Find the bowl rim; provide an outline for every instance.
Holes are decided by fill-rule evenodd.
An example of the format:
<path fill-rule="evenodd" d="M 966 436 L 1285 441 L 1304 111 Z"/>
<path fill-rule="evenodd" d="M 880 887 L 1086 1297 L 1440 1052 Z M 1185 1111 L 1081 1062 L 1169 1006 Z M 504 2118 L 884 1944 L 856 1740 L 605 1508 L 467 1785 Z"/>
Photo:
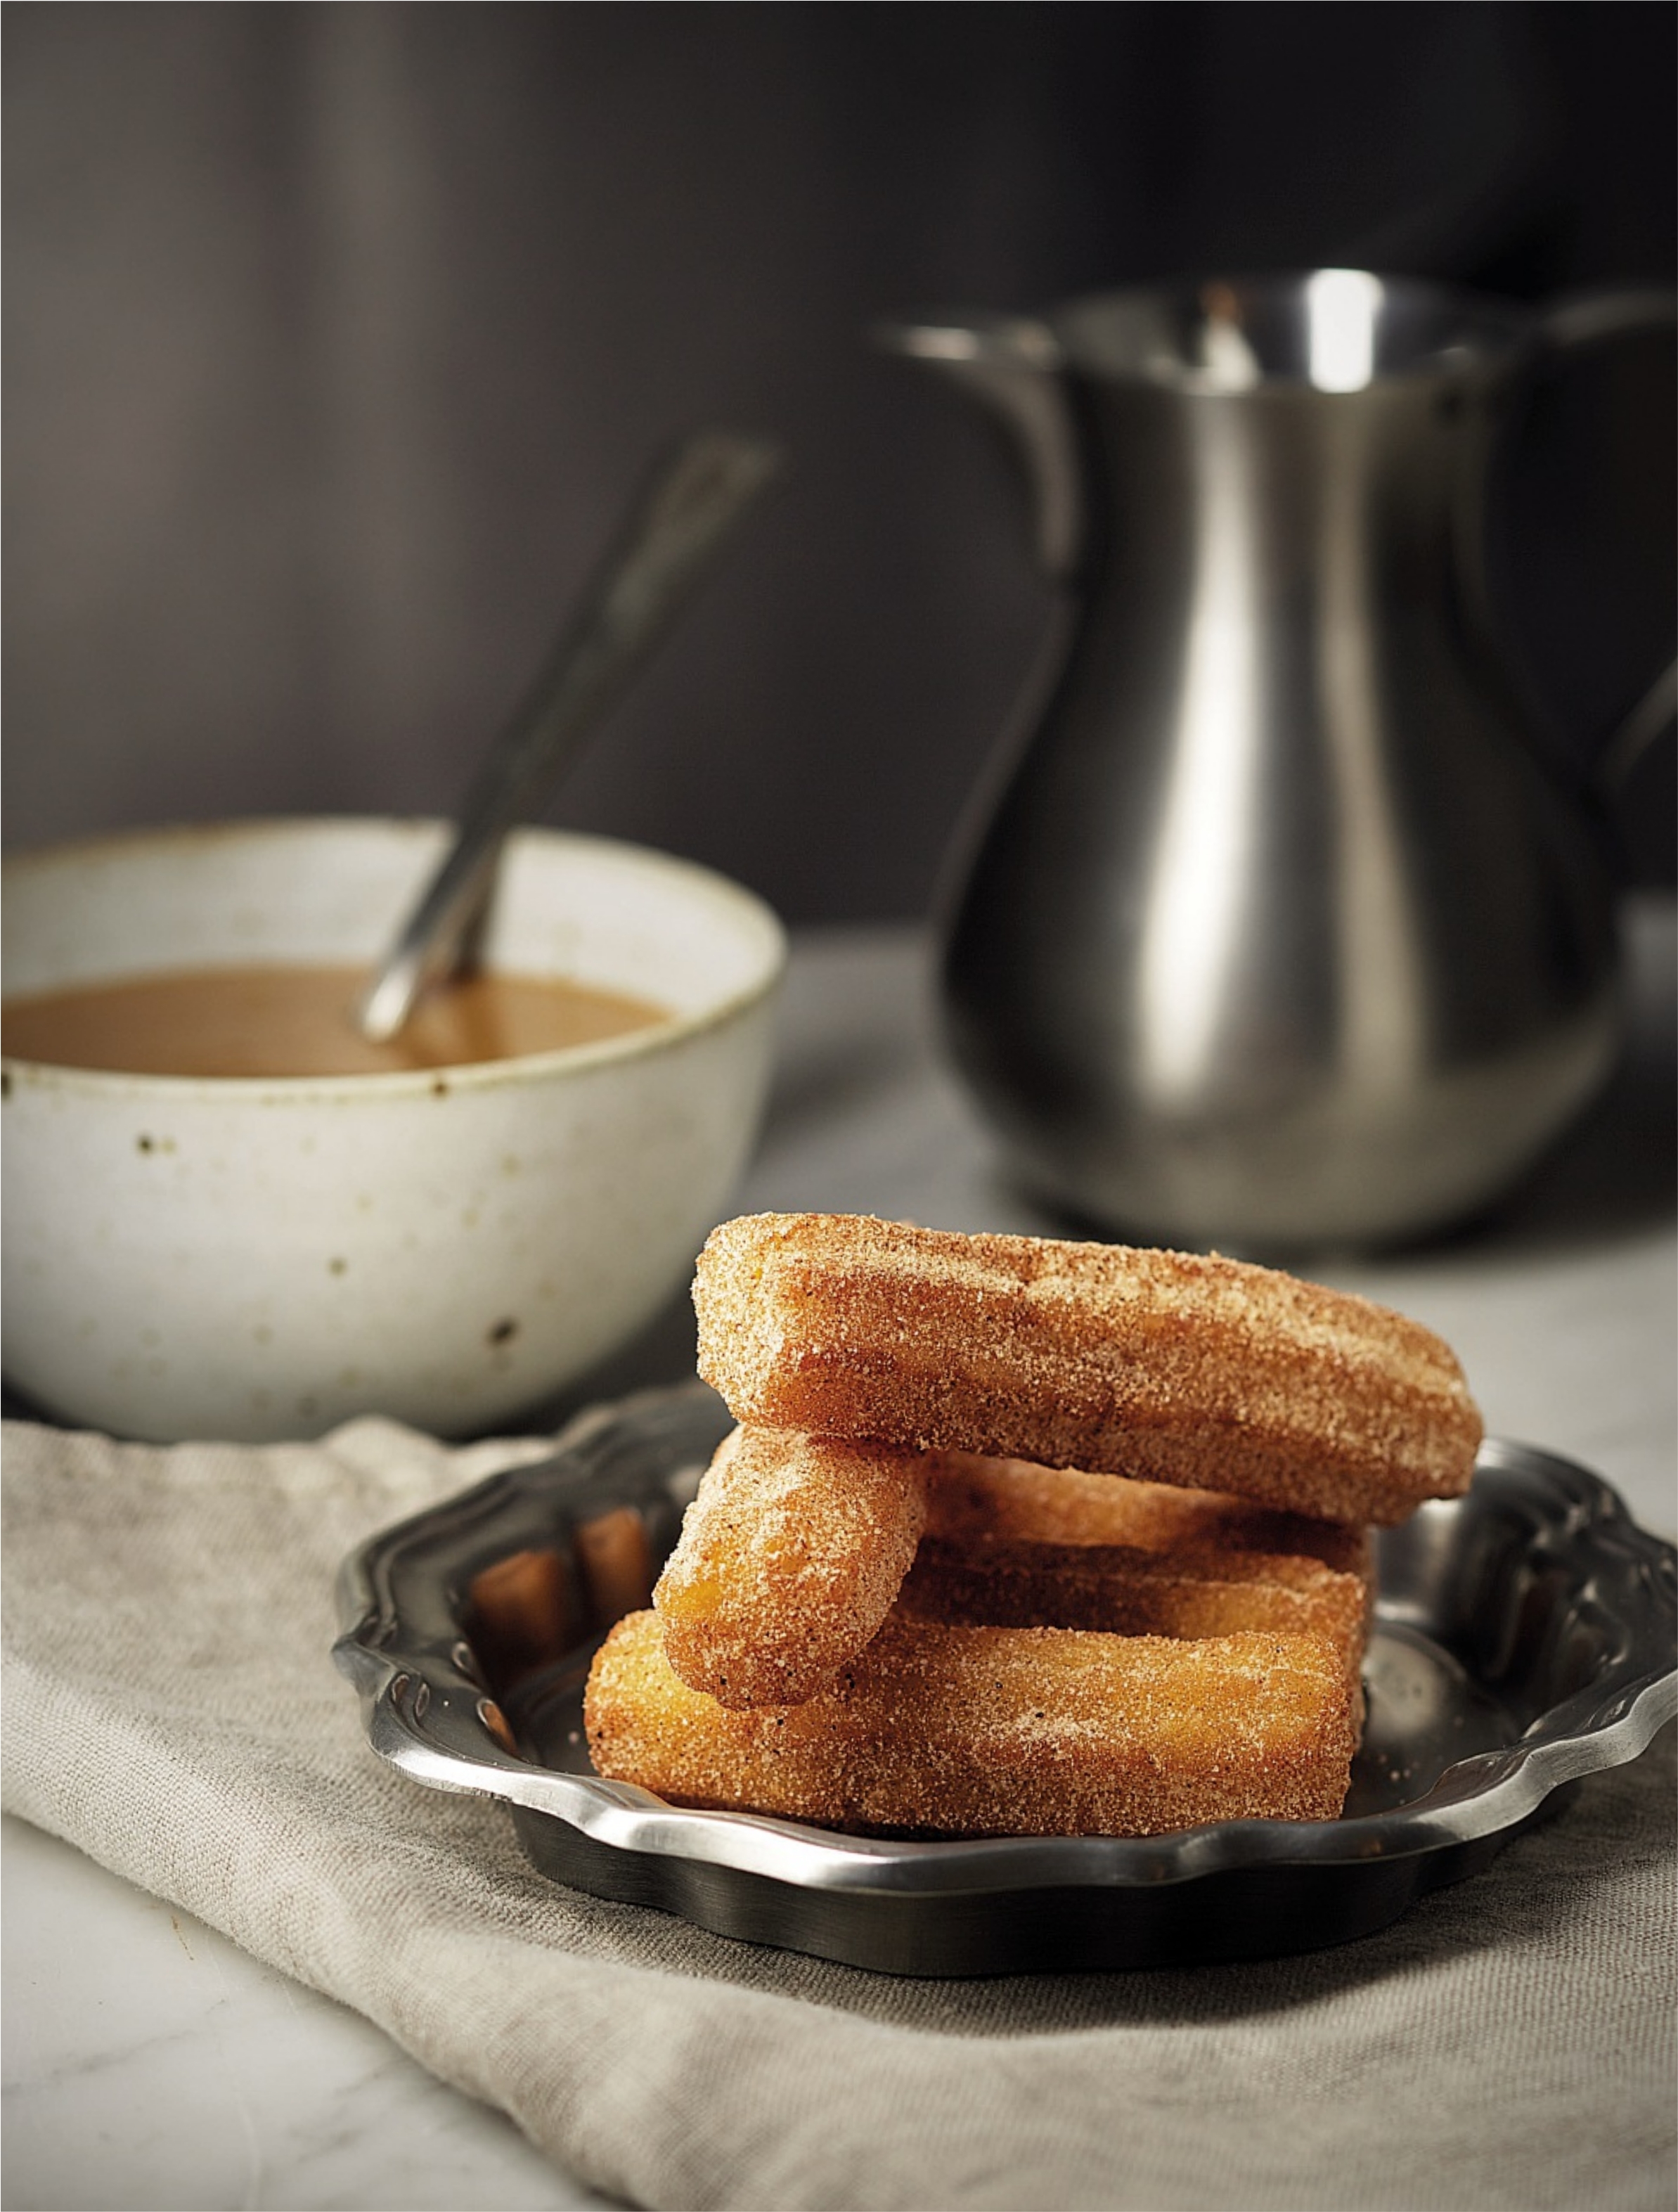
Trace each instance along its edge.
<path fill-rule="evenodd" d="M 785 926 L 762 896 L 708 865 L 627 840 L 537 823 L 520 825 L 509 834 L 509 847 L 579 847 L 682 884 L 734 913 L 759 939 L 757 963 L 751 980 L 693 1014 L 676 1016 L 610 1037 L 514 1058 L 332 1076 L 203 1076 L 74 1067 L 10 1054 L 0 1054 L 9 1083 L 103 1097 L 187 1098 L 295 1106 L 319 1098 L 427 1097 L 487 1091 L 587 1073 L 659 1054 L 728 1024 L 771 997 L 783 979 L 790 950 Z M 47 872 L 89 858 L 148 848 L 300 837 L 321 830 L 391 832 L 440 842 L 454 826 L 444 817 L 342 814 L 255 816 L 134 828 L 3 855 L 3 872 L 13 878 Z"/>

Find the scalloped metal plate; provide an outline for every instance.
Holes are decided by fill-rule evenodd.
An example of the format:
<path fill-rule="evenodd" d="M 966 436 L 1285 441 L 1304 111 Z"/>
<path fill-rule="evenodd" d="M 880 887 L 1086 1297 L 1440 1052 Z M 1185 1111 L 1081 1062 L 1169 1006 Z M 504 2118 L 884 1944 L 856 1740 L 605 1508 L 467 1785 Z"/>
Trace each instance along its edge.
<path fill-rule="evenodd" d="M 1173 1965 L 1322 1948 L 1384 1926 L 1427 1891 L 1475 1872 L 1587 1773 L 1634 1759 L 1678 1709 L 1678 1571 L 1673 1547 L 1639 1530 L 1606 1483 L 1569 1461 L 1519 1444 L 1488 1439 L 1467 1498 L 1430 1505 L 1379 1540 L 1379 1598 L 1366 1669 L 1370 1717 L 1345 1813 L 1332 1823 L 1232 1822 L 1148 1839 L 1033 1838 L 915 1844 L 852 1837 L 754 1815 L 688 1810 L 592 1774 L 581 1735 L 581 1688 L 599 1635 L 645 1595 L 728 1415 L 711 1391 L 692 1383 L 581 1415 L 547 1460 L 499 1475 L 367 1542 L 342 1568 L 336 1662 L 360 1690 L 371 1747 L 418 1783 L 505 1799 L 530 1862 L 555 1881 L 678 1914 L 714 1932 L 889 1972 L 949 1976 Z"/>

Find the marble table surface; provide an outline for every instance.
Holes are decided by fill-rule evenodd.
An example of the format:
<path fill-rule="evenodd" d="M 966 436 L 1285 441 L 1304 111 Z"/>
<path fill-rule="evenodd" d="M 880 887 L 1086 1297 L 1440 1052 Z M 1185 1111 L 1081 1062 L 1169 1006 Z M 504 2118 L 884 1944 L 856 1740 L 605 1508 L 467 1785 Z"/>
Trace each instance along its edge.
<path fill-rule="evenodd" d="M 439 2084 L 361 2018 L 259 1964 L 195 1919 L 112 1877 L 68 1847 L 10 1818 L 3 1823 L 3 2203 L 15 2212 L 191 2207 L 370 2208 L 370 2212 L 592 2205 L 604 2201 L 546 2161 L 501 2116 Z M 1676 1529 L 1678 1251 L 1674 1200 L 1675 912 L 1670 900 L 1645 899 L 1630 911 L 1632 1041 L 1614 1086 L 1583 1127 L 1495 1216 L 1448 1241 L 1377 1258 L 1318 1255 L 1299 1268 L 1409 1311 L 1455 1344 L 1493 1431 L 1578 1457 L 1614 1484 L 1644 1525 L 1669 1537 Z M 783 1011 L 779 1071 L 760 1153 L 737 1195 L 737 1208 L 860 1210 L 948 1226 L 1053 1233 L 1060 1225 L 1009 1183 L 988 1139 L 931 1051 L 923 947 L 912 932 L 815 933 L 797 943 Z M 681 1300 L 591 1384 L 593 1397 L 678 1376 L 692 1366 L 691 1321 Z"/>

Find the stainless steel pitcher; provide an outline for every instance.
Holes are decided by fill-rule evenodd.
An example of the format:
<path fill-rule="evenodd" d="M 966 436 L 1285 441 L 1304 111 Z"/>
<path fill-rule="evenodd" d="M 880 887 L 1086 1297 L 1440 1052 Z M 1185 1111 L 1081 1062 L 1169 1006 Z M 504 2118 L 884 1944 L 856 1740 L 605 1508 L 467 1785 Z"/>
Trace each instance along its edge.
<path fill-rule="evenodd" d="M 943 912 L 942 998 L 953 1058 L 1030 1181 L 1083 1215 L 1136 1238 L 1259 1249 L 1376 1241 L 1433 1229 L 1469 1213 L 1513 1181 L 1597 1089 L 1614 1054 L 1616 947 L 1610 884 L 1587 807 L 1544 767 L 1489 624 L 1481 540 L 1491 437 L 1501 399 L 1537 353 L 1673 317 L 1663 296 L 1602 295 L 1544 313 L 1350 270 L 1297 277 L 1095 296 L 1038 320 L 920 321 L 881 334 L 892 348 L 945 371 L 1006 422 L 1033 483 L 1040 561 L 1062 586 L 1062 617 L 1033 707 L 1002 756 L 959 843 Z M 1642 717 L 1657 729 L 1669 673 Z"/>

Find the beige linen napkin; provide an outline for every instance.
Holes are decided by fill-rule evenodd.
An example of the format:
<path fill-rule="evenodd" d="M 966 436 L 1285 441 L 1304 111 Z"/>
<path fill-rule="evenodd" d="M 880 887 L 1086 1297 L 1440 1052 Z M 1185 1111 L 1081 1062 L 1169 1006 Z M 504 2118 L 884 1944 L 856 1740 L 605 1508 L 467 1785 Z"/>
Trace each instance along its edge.
<path fill-rule="evenodd" d="M 1190 1971 L 957 1983 L 899 1981 L 725 1941 L 663 1916 L 553 1887 L 527 1867 L 500 1808 L 416 1788 L 366 1751 L 354 1696 L 330 1663 L 334 1571 L 360 1538 L 541 1445 L 526 1440 L 453 1452 L 388 1423 L 360 1420 L 310 1446 L 140 1448 L 14 1423 L 4 1431 L 5 1806 L 220 1928 L 257 1956 L 362 2011 L 438 2075 L 505 2110 L 554 2158 L 600 2189 L 655 2207 L 1148 2208 L 1668 2208 L 1673 2200 L 1672 1735 L 1633 1766 L 1590 1779 L 1570 1807 L 1470 1881 L 1423 1902 L 1392 1929 L 1354 1946 L 1289 1960 Z"/>

